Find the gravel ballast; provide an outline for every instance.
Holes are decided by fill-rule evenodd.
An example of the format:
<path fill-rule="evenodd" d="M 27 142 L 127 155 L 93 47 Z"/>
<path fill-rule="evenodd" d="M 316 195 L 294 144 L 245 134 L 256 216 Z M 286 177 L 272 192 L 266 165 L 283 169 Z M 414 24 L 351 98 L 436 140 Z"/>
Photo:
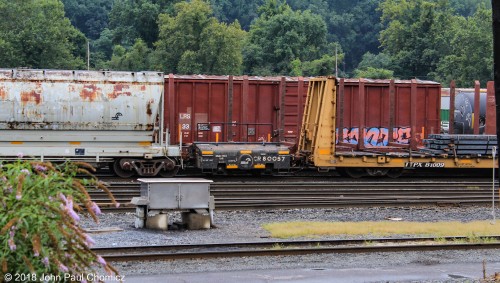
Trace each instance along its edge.
<path fill-rule="evenodd" d="M 95 247 L 137 246 L 189 244 L 271 241 L 279 240 L 268 237 L 269 233 L 261 227 L 265 223 L 295 221 L 382 221 L 391 218 L 400 218 L 405 221 L 421 221 L 426 222 L 492 220 L 491 207 L 443 207 L 415 208 L 379 207 L 372 208 L 295 209 L 250 211 L 216 211 L 214 218 L 217 228 L 205 230 L 174 230 L 162 231 L 134 228 L 135 213 L 107 213 L 99 216 L 100 224 L 95 224 L 90 218 L 84 218 L 81 224 L 83 228 L 117 227 L 124 230 L 119 232 L 94 233 L 90 234 L 96 242 Z M 118 262 L 113 264 L 121 274 L 128 275 L 153 274 L 165 274 L 220 271 L 311 268 L 353 268 L 357 267 L 374 268 L 392 266 L 397 267 L 411 264 L 426 265 L 465 263 L 500 262 L 500 250 L 477 250 L 470 251 L 397 252 L 364 254 L 326 254 L 299 256 L 228 258 L 205 260 L 184 260 L 153 262 Z M 169 222 L 178 221 L 180 217 L 180 212 L 171 212 Z M 354 237 L 336 236 L 316 237 L 314 239 L 342 239 Z M 495 215 L 500 216 L 498 208 Z"/>

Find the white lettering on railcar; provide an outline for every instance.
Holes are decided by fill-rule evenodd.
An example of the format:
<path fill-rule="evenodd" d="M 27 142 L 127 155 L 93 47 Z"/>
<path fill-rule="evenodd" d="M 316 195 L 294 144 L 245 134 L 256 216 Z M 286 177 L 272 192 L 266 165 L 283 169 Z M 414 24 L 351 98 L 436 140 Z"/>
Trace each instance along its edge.
<path fill-rule="evenodd" d="M 281 162 L 285 161 L 286 157 L 284 156 L 255 156 L 254 159 L 254 161 L 259 162 Z"/>
<path fill-rule="evenodd" d="M 406 162 L 405 165 L 406 168 L 443 168 L 445 167 L 445 163 L 439 162 Z"/>

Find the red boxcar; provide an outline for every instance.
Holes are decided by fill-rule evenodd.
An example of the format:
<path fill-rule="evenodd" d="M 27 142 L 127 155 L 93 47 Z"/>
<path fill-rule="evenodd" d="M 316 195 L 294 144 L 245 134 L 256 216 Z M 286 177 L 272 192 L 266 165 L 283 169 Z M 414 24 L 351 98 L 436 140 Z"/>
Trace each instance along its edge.
<path fill-rule="evenodd" d="M 170 144 L 178 144 L 180 140 L 178 132 L 182 132 L 182 143 L 189 143 L 200 141 L 233 141 L 237 142 L 280 141 L 294 144 L 299 135 L 305 96 L 307 92 L 307 86 L 303 78 L 283 77 L 216 76 L 189 75 L 175 75 L 171 74 L 165 77 L 165 120 L 170 130 Z"/>
<path fill-rule="evenodd" d="M 197 141 L 216 141 L 253 142 L 262 141 L 283 142 L 292 145 L 298 142 L 309 78 L 295 77 L 209 76 L 199 75 L 175 75 L 171 74 L 165 77 L 165 121 L 171 133 L 170 140 L 171 144 L 178 144 L 180 140 L 178 133 L 182 132 L 182 143 L 189 143 Z M 404 147 L 409 145 L 413 139 L 415 147 L 421 139 L 432 133 L 440 133 L 440 84 L 428 81 L 401 81 L 357 79 L 339 79 L 338 95 L 337 129 L 343 128 L 343 140 L 339 143 L 339 147 L 345 146 L 350 149 L 396 145 Z M 360 133 L 359 128 L 365 129 Z M 364 139 L 363 143 L 357 142 Z"/>

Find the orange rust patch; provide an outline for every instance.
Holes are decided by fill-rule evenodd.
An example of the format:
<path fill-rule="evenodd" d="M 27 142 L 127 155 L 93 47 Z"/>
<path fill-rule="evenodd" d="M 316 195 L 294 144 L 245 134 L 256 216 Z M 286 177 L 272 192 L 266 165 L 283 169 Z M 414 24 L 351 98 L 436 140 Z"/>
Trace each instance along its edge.
<path fill-rule="evenodd" d="M 41 95 L 41 94 L 36 92 L 33 90 L 34 91 L 26 92 L 21 92 L 20 96 L 21 98 L 21 103 L 24 104 L 31 103 L 40 104 L 42 100 Z"/>
<path fill-rule="evenodd" d="M 80 96 L 82 99 L 83 100 L 88 100 L 91 102 L 96 100 L 98 96 L 98 89 L 96 85 L 92 84 L 85 84 L 81 92 L 80 91 Z"/>
<path fill-rule="evenodd" d="M 111 99 L 115 99 L 119 96 L 131 96 L 132 94 L 129 89 L 130 86 L 126 84 L 115 84 L 114 87 L 113 93 L 111 93 L 107 94 L 108 98 Z"/>
<path fill-rule="evenodd" d="M 146 86 L 144 85 L 141 86 L 141 91 L 145 91 L 146 90 Z"/>
<path fill-rule="evenodd" d="M 7 96 L 7 94 L 4 87 L 2 87 L 4 86 L 0 87 L 0 100 L 6 100 Z"/>

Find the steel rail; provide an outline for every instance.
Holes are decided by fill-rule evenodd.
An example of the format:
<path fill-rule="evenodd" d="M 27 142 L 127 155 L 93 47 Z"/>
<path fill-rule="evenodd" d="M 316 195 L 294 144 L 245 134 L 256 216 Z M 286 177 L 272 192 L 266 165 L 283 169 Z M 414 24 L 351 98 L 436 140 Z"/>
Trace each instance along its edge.
<path fill-rule="evenodd" d="M 488 239 L 488 242 L 471 242 L 469 237 L 441 237 L 387 238 L 340 240 L 281 241 L 275 241 L 240 243 L 204 244 L 184 245 L 150 246 L 100 248 L 94 248 L 93 251 L 102 256 L 107 260 L 116 261 L 172 260 L 181 259 L 197 259 L 223 257 L 268 256 L 302 255 L 324 253 L 363 253 L 386 252 L 420 251 L 455 250 L 500 249 L 500 236 L 484 236 L 479 239 Z M 446 241 L 454 243 L 441 243 Z M 489 242 L 493 240 L 497 242 Z"/>
<path fill-rule="evenodd" d="M 313 182 L 305 182 L 218 182 L 211 185 L 211 193 L 215 198 L 216 209 L 221 210 L 256 209 L 291 208 L 361 207 L 372 206 L 395 206 L 462 205 L 487 204 L 491 202 L 491 183 L 479 181 L 472 182 L 468 181 L 449 182 L 421 181 L 411 183 L 394 181 L 373 183 L 367 182 Z M 92 189 L 88 189 L 92 197 L 105 211 L 132 211 L 136 208 L 128 204 L 133 197 L 140 196 L 139 183 L 109 183 L 110 190 L 115 193 L 115 198 L 123 205 L 116 209 L 105 192 Z"/>

